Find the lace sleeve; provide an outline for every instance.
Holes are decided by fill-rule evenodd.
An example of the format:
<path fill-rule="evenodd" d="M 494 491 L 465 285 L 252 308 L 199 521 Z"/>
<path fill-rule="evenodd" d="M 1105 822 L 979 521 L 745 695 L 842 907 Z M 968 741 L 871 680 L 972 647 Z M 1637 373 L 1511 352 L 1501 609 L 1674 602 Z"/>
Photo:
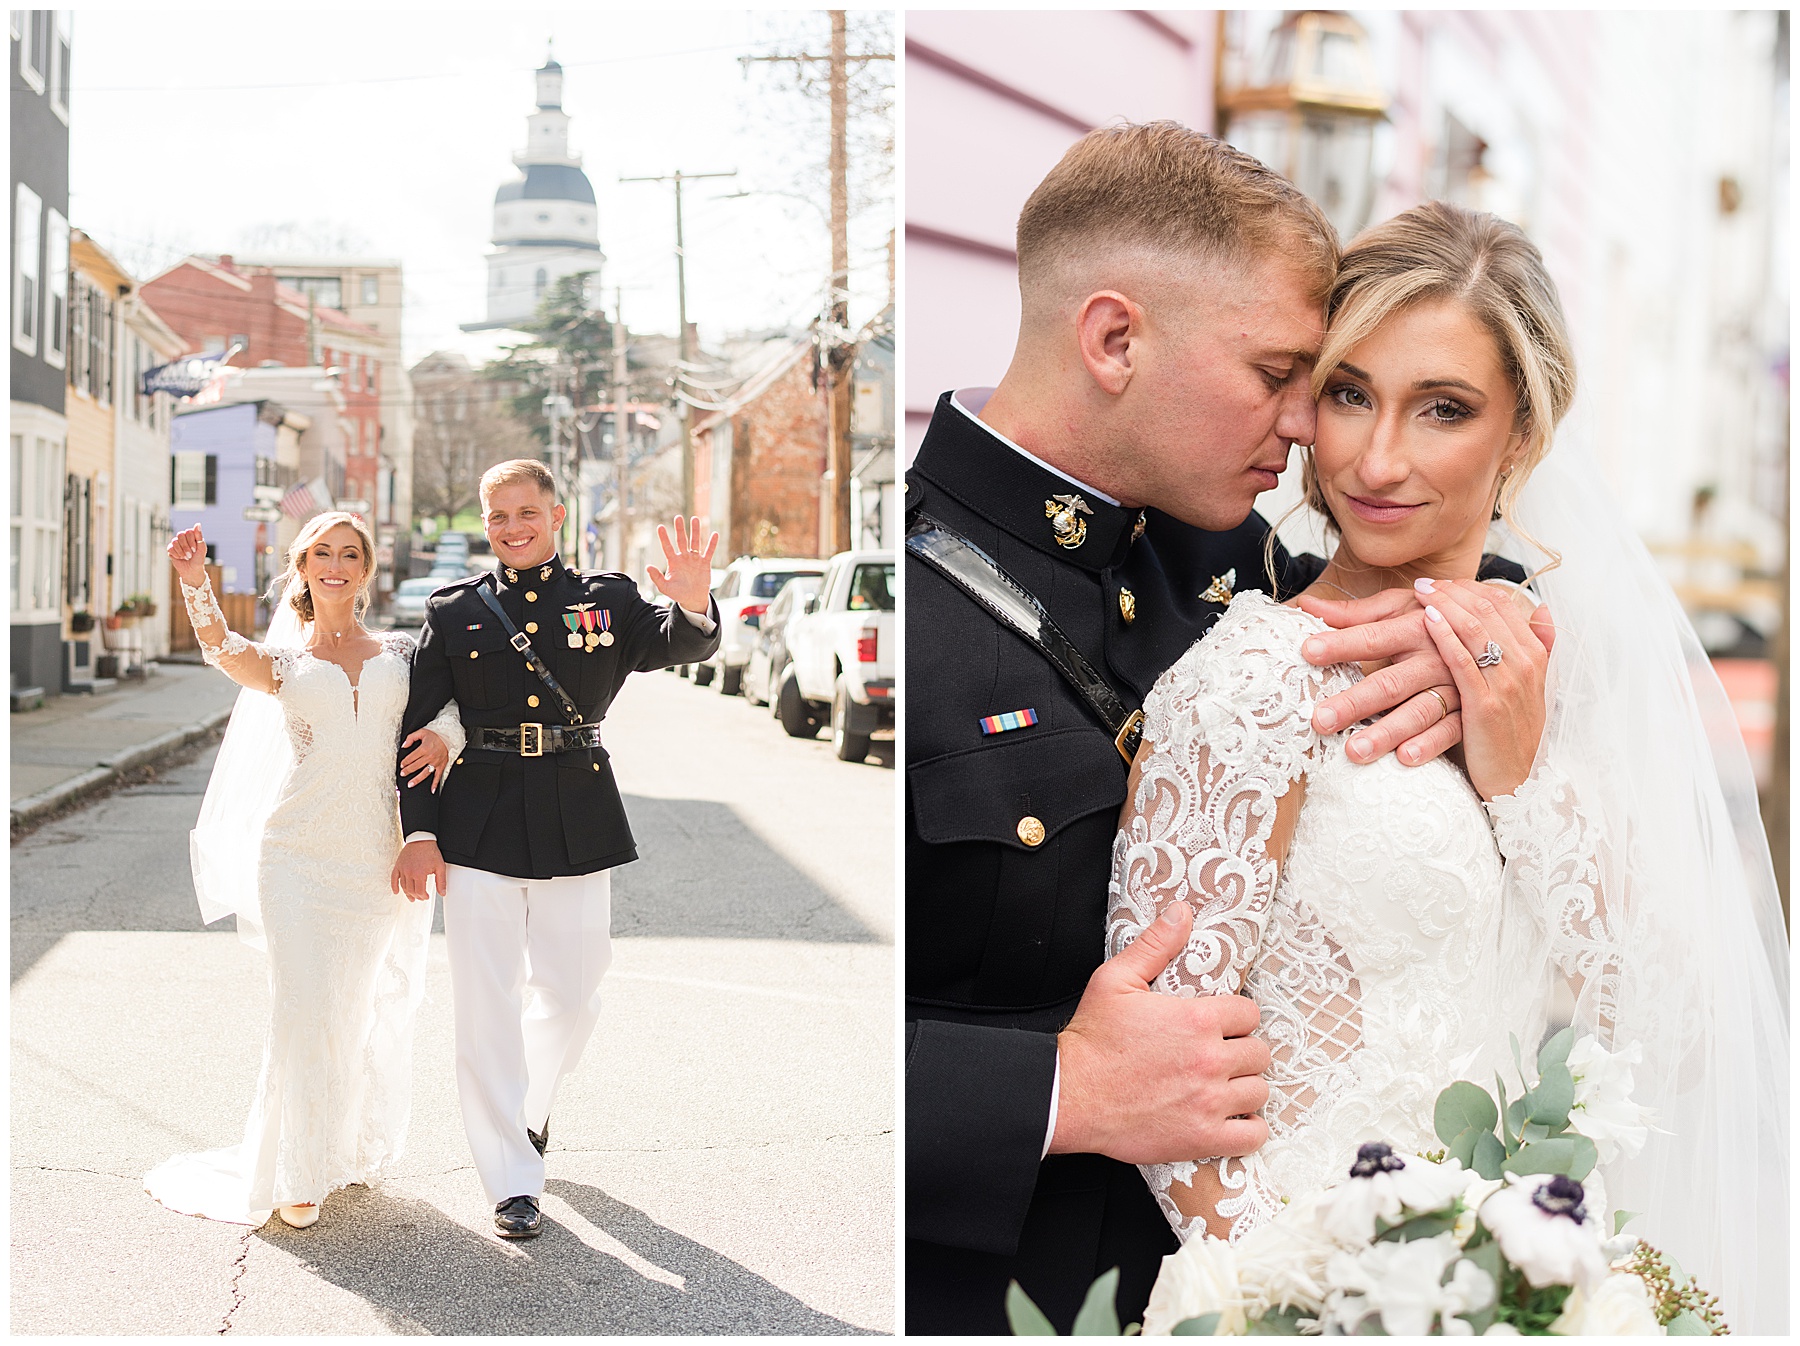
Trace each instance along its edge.
<path fill-rule="evenodd" d="M 1157 979 L 1156 989 L 1175 995 L 1231 994 L 1241 990 L 1264 937 L 1285 847 L 1298 813 L 1304 778 L 1320 747 L 1309 719 L 1328 675 L 1297 657 L 1298 642 L 1317 627 L 1310 617 L 1247 593 L 1209 634 L 1161 678 L 1147 700 L 1145 736 L 1115 842 L 1108 920 L 1108 956 L 1115 954 L 1138 936 L 1171 901 L 1186 900 L 1197 913 L 1186 949 Z M 1200 1226 L 1202 1208 L 1214 1204 L 1224 1216 L 1229 1204 L 1213 1200 L 1224 1189 L 1242 1189 L 1247 1179 L 1239 1161 L 1220 1161 L 1210 1197 L 1194 1184 L 1211 1160 L 1143 1166 L 1145 1177 L 1164 1212 L 1183 1238 Z"/>
<path fill-rule="evenodd" d="M 1601 875 L 1609 869 L 1606 840 L 1582 805 L 1567 773 L 1547 754 L 1514 794 L 1499 796 L 1487 804 L 1498 847 L 1508 862 L 1506 897 L 1527 907 L 1548 939 L 1550 956 L 1563 976 L 1574 1001 L 1571 1021 L 1597 1032 L 1609 1047 L 1616 1019 L 1621 949 L 1616 913 L 1608 908 Z"/>
<path fill-rule="evenodd" d="M 208 580 L 196 588 L 179 581 L 190 624 L 193 628 L 205 662 L 220 669 L 241 685 L 265 692 L 278 692 L 284 669 L 265 648 L 230 630 Z"/>
<path fill-rule="evenodd" d="M 460 718 L 460 711 L 455 699 L 446 702 L 433 720 L 422 727 L 436 734 L 447 746 L 449 761 L 445 774 L 447 775 L 466 745 L 467 735 Z M 417 644 L 411 636 L 403 632 L 388 632 L 383 638 L 389 648 L 398 653 L 410 666 L 417 652 Z"/>

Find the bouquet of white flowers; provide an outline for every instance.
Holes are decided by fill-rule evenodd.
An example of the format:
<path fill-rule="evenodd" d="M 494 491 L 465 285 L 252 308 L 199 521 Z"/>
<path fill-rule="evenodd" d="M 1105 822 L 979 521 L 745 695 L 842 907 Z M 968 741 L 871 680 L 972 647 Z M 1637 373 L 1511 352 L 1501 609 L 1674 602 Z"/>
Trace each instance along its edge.
<path fill-rule="evenodd" d="M 1653 1119 L 1629 1100 L 1634 1049 L 1616 1054 L 1566 1028 L 1545 1043 L 1537 1058 L 1537 1080 L 1526 1082 L 1516 1037 L 1512 1045 L 1524 1092 L 1510 1101 L 1498 1076 L 1496 1096 L 1465 1080 L 1449 1085 L 1437 1099 L 1433 1123 L 1444 1150 L 1405 1158 L 1383 1143 L 1363 1144 L 1345 1180 L 1286 1204 L 1276 1216 L 1232 1243 L 1199 1233 L 1165 1261 L 1145 1311 L 1144 1335 L 1710 1335 L 1728 1331 L 1716 1305 L 1664 1254 L 1621 1232 L 1633 1212 L 1613 1212 L 1610 1237 L 1603 1234 L 1604 1196 L 1594 1170 L 1597 1161 L 1641 1150 Z M 1117 1270 L 1095 1281 L 1073 1329 L 1076 1335 L 1120 1335 L 1113 1301 Z M 1055 1334 L 1047 1319 L 1014 1282 L 1006 1306 L 1015 1335 Z"/>

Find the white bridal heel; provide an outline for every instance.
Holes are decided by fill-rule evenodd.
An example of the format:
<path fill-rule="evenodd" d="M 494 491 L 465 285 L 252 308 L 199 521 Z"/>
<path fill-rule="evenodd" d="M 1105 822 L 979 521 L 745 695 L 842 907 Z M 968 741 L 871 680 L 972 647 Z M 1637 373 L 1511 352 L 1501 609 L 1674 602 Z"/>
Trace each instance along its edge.
<path fill-rule="evenodd" d="M 308 1228 L 317 1223 L 320 1216 L 320 1209 L 317 1203 L 282 1205 L 277 1212 L 283 1222 L 296 1229 Z"/>

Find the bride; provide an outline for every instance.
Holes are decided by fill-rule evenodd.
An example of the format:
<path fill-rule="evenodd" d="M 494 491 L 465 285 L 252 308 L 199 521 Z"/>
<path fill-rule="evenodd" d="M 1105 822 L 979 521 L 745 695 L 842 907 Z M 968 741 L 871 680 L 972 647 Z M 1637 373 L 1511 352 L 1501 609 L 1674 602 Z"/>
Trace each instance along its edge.
<path fill-rule="evenodd" d="M 357 516 L 331 511 L 308 521 L 290 550 L 285 586 L 264 644 L 229 631 L 206 575 L 204 541 L 197 526 L 175 536 L 168 548 L 204 658 L 243 686 L 191 839 L 196 892 L 207 923 L 235 912 L 240 938 L 269 953 L 271 1017 L 260 1076 L 241 1145 L 168 1160 L 145 1177 L 146 1191 L 175 1212 L 260 1226 L 274 1209 L 296 1229 L 316 1224 L 324 1197 L 344 1185 L 368 1182 L 390 1169 L 402 1152 L 410 1105 L 412 1028 L 423 987 L 433 905 L 394 896 L 388 879 L 400 845 L 393 767 L 414 645 L 405 632 L 372 633 L 361 624 L 374 571 L 374 539 Z M 453 702 L 427 728 L 407 738 L 402 770 L 410 784 L 439 784 L 465 737 Z"/>
<path fill-rule="evenodd" d="M 1533 1054 L 1543 1036 L 1569 1023 L 1628 1068 L 1646 1119 L 1623 1113 L 1600 1147 L 1588 1205 L 1644 1212 L 1631 1231 L 1673 1254 L 1719 1301 L 1736 1331 L 1785 1332 L 1787 1317 L 1787 942 L 1746 758 L 1722 690 L 1676 600 L 1580 448 L 1551 440 L 1574 395 L 1574 363 L 1555 290 L 1536 249 L 1514 225 L 1451 205 L 1428 203 L 1367 231 L 1349 247 L 1327 305 L 1329 328 L 1313 382 L 1320 401 L 1315 446 L 1303 456 L 1306 499 L 1338 540 L 1326 570 L 1294 606 L 1248 590 L 1154 687 L 1115 847 L 1108 943 L 1115 954 L 1178 900 L 1197 912 L 1186 950 L 1163 973 L 1158 989 L 1179 995 L 1245 992 L 1257 1002 L 1271 1058 L 1267 1145 L 1250 1157 L 1143 1166 L 1146 1179 L 1178 1233 L 1238 1238 L 1292 1199 L 1346 1176 L 1360 1143 L 1383 1139 L 1402 1154 L 1435 1149 L 1434 1098 L 1452 1080 L 1513 1076 L 1509 1031 Z M 1311 708 L 1374 668 L 1310 666 L 1304 648 L 1337 603 L 1411 586 L 1457 685 L 1442 714 L 1462 716 L 1461 756 L 1409 767 L 1390 757 L 1359 766 L 1345 756 L 1350 733 L 1318 734 Z M 1548 650 L 1519 602 L 1473 580 L 1492 525 L 1533 576 L 1558 626 Z"/>

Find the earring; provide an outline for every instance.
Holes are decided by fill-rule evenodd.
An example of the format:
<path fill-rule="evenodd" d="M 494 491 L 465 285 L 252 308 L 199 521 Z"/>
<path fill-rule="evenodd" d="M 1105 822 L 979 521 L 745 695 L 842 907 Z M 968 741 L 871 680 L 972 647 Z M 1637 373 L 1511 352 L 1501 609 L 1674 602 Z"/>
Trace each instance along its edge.
<path fill-rule="evenodd" d="M 1506 483 L 1510 475 L 1510 469 L 1500 475 L 1491 520 L 1496 522 L 1502 520 L 1502 514 L 1499 503 L 1500 496 L 1504 491 Z"/>

